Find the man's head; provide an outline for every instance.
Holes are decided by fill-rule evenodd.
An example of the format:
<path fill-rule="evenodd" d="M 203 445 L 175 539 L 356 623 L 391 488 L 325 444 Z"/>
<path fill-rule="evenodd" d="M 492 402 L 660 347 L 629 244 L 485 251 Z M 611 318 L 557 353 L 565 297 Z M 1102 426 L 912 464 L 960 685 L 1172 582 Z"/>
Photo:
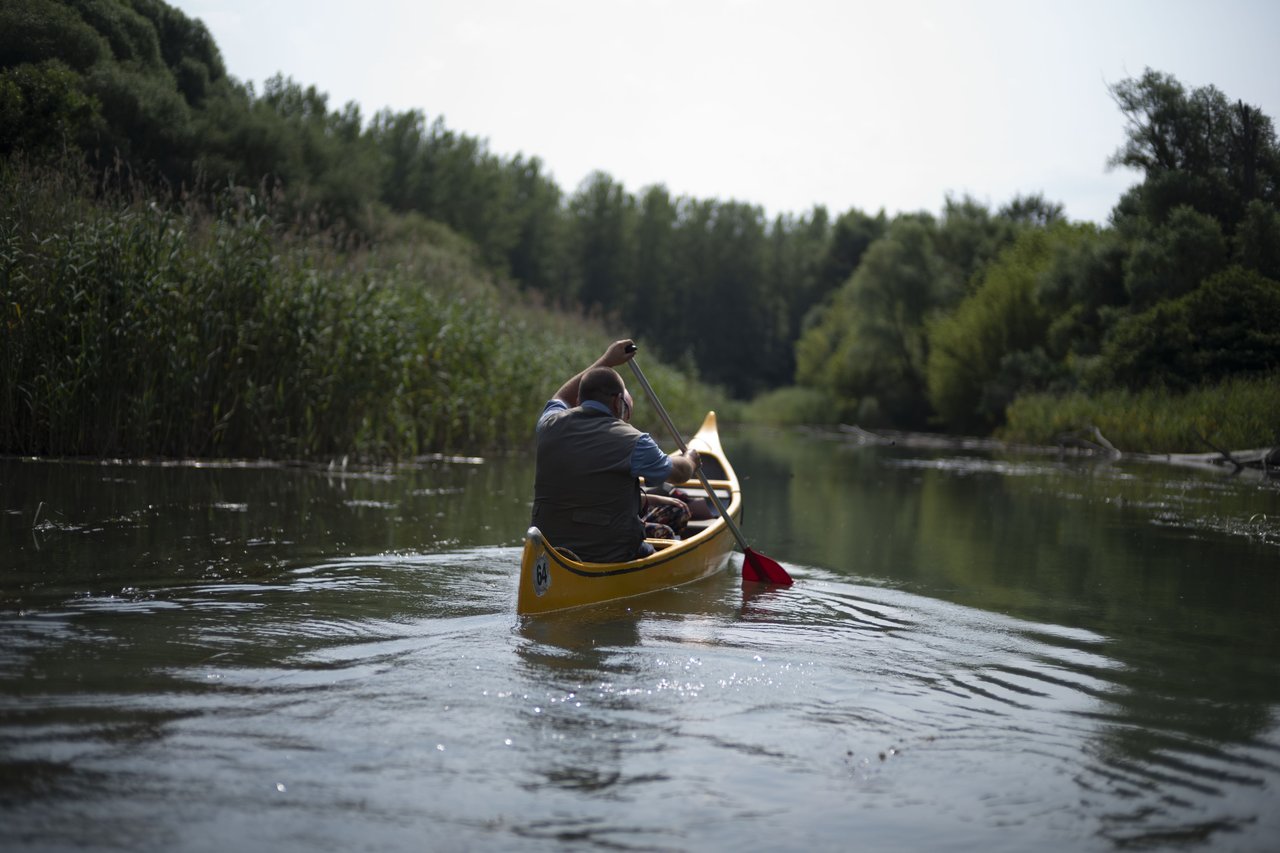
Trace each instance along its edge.
<path fill-rule="evenodd" d="M 604 404 L 616 417 L 622 417 L 627 405 L 622 397 L 626 392 L 625 385 L 620 375 L 610 367 L 597 367 L 586 371 L 579 383 L 579 402 L 591 400 Z"/>

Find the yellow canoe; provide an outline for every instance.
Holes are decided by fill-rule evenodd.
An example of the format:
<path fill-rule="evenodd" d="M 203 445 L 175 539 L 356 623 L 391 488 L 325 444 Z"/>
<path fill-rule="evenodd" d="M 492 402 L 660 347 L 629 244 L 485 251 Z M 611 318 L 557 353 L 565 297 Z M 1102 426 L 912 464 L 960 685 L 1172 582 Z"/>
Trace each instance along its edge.
<path fill-rule="evenodd" d="M 535 615 L 632 597 L 697 581 L 721 571 L 728 563 L 735 541 L 724 520 L 718 517 L 705 522 L 691 522 L 681 540 L 649 539 L 657 550 L 649 557 L 625 563 L 582 563 L 569 553 L 557 550 L 535 526 L 527 531 L 522 558 L 517 605 L 519 615 Z M 739 482 L 720 444 L 715 413 L 709 412 L 697 433 L 687 444 L 699 452 L 705 475 L 728 513 L 738 521 L 742 506 Z M 679 487 L 693 496 L 706 495 L 701 483 L 696 479 Z"/>

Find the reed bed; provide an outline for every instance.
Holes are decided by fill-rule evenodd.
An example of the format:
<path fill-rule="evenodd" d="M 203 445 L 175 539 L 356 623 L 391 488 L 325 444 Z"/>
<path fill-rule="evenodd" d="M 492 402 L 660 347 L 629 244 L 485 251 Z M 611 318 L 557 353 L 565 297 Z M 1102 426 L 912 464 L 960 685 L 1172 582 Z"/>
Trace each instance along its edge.
<path fill-rule="evenodd" d="M 1237 378 L 1177 395 L 1160 388 L 1134 392 L 1114 390 L 1092 395 L 1074 394 L 1063 397 L 1036 395 L 1019 398 L 1007 410 L 1007 423 L 999 432 L 1000 437 L 1010 441 L 1045 444 L 1095 426 L 1120 451 L 1144 453 L 1208 452 L 1211 448 L 1239 450 L 1280 446 L 1280 373 L 1260 377 Z"/>
<path fill-rule="evenodd" d="M 566 375 L 595 359 L 608 339 L 600 324 L 539 308 L 483 271 L 460 240 L 429 225 L 402 230 L 390 244 L 351 247 L 341 236 L 277 221 L 266 195 L 228 189 L 213 206 L 166 205 L 104 192 L 76 169 L 45 169 L 11 161 L 0 166 L 0 297 L 4 313 L 0 346 L 0 453 L 61 456 L 334 458 L 340 456 L 401 459 L 433 452 L 486 450 L 527 444 L 535 414 Z M 671 383 L 694 397 L 706 395 L 683 380 Z"/>

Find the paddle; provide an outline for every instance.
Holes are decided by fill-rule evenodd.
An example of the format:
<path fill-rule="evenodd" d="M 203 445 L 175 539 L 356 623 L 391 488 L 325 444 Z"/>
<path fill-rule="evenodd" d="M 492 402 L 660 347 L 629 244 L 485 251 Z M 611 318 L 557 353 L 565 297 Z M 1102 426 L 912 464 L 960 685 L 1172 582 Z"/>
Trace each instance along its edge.
<path fill-rule="evenodd" d="M 789 574 L 774 560 L 751 549 L 734 521 L 727 512 L 708 480 L 699 463 L 695 471 L 705 490 L 729 528 L 744 553 L 743 580 L 780 585 L 791 585 L 793 581 Z M 652 402 L 682 452 L 688 453 L 688 448 L 673 422 L 633 357 L 629 363 L 637 379 Z"/>

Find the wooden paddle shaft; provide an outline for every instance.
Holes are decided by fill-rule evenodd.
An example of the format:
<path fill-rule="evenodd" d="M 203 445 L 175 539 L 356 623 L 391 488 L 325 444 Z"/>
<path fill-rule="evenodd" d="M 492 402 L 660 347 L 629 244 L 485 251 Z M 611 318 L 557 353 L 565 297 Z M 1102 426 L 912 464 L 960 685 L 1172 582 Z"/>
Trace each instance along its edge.
<path fill-rule="evenodd" d="M 688 448 L 675 425 L 633 357 L 629 362 L 634 374 L 682 452 L 687 455 Z M 744 553 L 751 551 L 741 532 L 727 511 L 706 477 L 699 460 L 695 470 L 700 481 Z"/>

